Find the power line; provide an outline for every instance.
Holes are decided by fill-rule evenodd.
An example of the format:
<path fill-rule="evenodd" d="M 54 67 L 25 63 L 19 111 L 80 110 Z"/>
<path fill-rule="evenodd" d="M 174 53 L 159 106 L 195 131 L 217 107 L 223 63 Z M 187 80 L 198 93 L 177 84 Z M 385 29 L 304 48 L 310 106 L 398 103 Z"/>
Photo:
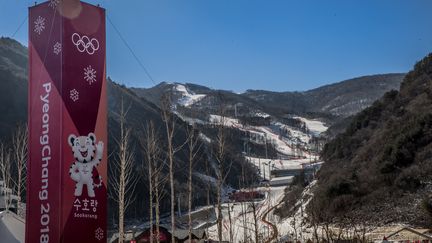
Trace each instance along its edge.
<path fill-rule="evenodd" d="M 140 60 L 128 43 L 122 35 L 118 29 L 108 15 L 107 14 L 107 18 L 110 23 L 122 41 L 129 50 L 133 56 L 136 61 L 137 61 L 139 65 L 144 71 L 148 77 L 153 83 L 155 86 L 156 84 L 156 83 L 145 66 L 144 65 Z"/>
<path fill-rule="evenodd" d="M 28 15 L 27 14 L 24 20 L 23 20 L 15 31 L 11 36 L 11 38 L 14 38 L 15 36 L 27 20 L 28 19 Z"/>

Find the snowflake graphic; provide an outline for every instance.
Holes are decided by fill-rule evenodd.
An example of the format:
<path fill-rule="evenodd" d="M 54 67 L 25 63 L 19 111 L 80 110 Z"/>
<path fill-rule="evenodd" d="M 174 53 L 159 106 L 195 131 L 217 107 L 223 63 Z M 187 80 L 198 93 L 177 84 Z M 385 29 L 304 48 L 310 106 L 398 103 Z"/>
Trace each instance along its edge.
<path fill-rule="evenodd" d="M 74 89 L 70 91 L 70 99 L 74 101 L 75 103 L 78 99 L 79 101 L 79 92 L 75 89 Z"/>
<path fill-rule="evenodd" d="M 62 45 L 58 42 L 57 41 L 53 47 L 53 51 L 57 56 L 62 50 Z"/>
<path fill-rule="evenodd" d="M 50 0 L 49 5 L 49 6 L 53 8 L 53 9 L 56 8 L 60 1 L 61 0 Z"/>
<path fill-rule="evenodd" d="M 89 84 L 90 85 L 95 82 L 96 82 L 96 72 L 91 66 L 90 64 L 88 67 L 84 68 L 84 78 Z"/>
<path fill-rule="evenodd" d="M 104 236 L 104 232 L 100 227 L 96 229 L 95 234 L 95 238 L 100 241 L 101 240 L 102 240 Z"/>
<path fill-rule="evenodd" d="M 40 16 L 38 16 L 38 17 L 34 22 L 34 31 L 40 35 L 43 31 L 45 28 L 45 18 L 44 18 Z"/>

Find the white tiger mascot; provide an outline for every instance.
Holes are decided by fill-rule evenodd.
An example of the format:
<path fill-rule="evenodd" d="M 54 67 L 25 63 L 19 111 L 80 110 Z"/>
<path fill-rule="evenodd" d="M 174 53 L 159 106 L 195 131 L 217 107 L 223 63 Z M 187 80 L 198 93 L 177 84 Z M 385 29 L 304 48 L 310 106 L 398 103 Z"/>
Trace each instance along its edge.
<path fill-rule="evenodd" d="M 83 185 L 86 185 L 89 198 L 90 197 L 95 197 L 94 187 L 99 187 L 102 183 L 102 177 L 94 178 L 99 180 L 99 182 L 94 184 L 93 170 L 101 161 L 103 153 L 104 145 L 102 141 L 100 141 L 95 145 L 96 141 L 96 137 L 94 133 L 90 133 L 86 136 L 78 136 L 78 137 L 73 134 L 69 135 L 68 140 L 69 145 L 71 146 L 74 157 L 76 160 L 71 166 L 69 172 L 70 176 L 76 183 L 76 188 L 74 194 L 76 196 L 81 196 L 82 194 Z"/>

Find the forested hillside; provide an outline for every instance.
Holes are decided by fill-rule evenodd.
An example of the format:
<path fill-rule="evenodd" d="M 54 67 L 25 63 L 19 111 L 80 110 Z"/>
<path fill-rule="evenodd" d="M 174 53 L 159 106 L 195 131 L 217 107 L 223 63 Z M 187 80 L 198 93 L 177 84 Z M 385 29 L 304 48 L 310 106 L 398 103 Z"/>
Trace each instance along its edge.
<path fill-rule="evenodd" d="M 401 85 L 400 92 L 394 91 L 389 92 L 371 106 L 354 117 L 347 130 L 325 146 L 321 156 L 325 162 L 318 176 L 318 185 L 314 193 L 314 199 L 308 209 L 320 215 L 321 221 L 330 221 L 351 219 L 369 221 L 375 224 L 395 222 L 402 222 L 426 226 L 432 224 L 430 195 L 432 180 L 432 55 L 430 54 L 415 65 L 413 70 L 407 74 Z"/>

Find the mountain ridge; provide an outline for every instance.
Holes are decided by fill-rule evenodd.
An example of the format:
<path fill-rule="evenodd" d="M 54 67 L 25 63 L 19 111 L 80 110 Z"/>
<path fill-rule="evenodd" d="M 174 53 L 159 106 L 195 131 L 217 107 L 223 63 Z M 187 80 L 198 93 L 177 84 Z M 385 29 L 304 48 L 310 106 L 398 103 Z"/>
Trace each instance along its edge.
<path fill-rule="evenodd" d="M 150 88 L 130 88 L 138 95 L 146 98 L 157 104 L 161 97 L 162 93 L 171 92 L 175 89 L 175 86 L 182 85 L 194 92 L 208 95 L 217 93 L 227 95 L 234 99 L 242 100 L 248 104 L 254 103 L 257 109 L 265 109 L 273 111 L 274 115 L 282 116 L 287 113 L 302 114 L 313 113 L 320 114 L 320 113 L 339 118 L 345 118 L 353 115 L 365 108 L 369 106 L 386 92 L 392 90 L 399 90 L 400 83 L 405 75 L 404 73 L 392 73 L 388 74 L 383 74 L 369 75 L 350 79 L 304 91 L 293 91 L 281 92 L 261 90 L 254 90 L 250 89 L 243 93 L 239 94 L 226 90 L 215 90 L 205 86 L 189 83 L 175 83 L 162 82 Z M 248 101 L 243 100 L 247 97 Z"/>
<path fill-rule="evenodd" d="M 108 107 L 110 111 L 108 115 L 111 140 L 118 131 L 118 122 L 116 113 L 119 109 L 120 101 L 124 99 L 131 107 L 127 122 L 137 130 L 143 126 L 145 121 L 153 120 L 161 124 L 159 101 L 164 94 L 169 93 L 174 101 L 174 112 L 179 115 L 178 124 L 181 128 L 197 121 L 206 121 L 197 125 L 201 132 L 204 142 L 210 144 L 216 140 L 216 119 L 218 114 L 225 116 L 230 123 L 227 129 L 231 135 L 229 143 L 229 162 L 234 165 L 226 185 L 236 187 L 240 183 L 237 179 L 238 172 L 244 170 L 252 180 L 256 180 L 257 169 L 245 161 L 245 153 L 249 156 L 275 158 L 286 155 L 279 145 L 290 147 L 288 153 L 301 157 L 308 153 L 311 155 L 312 147 L 319 147 L 320 139 L 309 132 L 306 123 L 295 117 L 303 116 L 325 120 L 331 124 L 347 114 L 333 114 L 331 110 L 354 101 L 352 106 L 359 110 L 369 105 L 358 104 L 354 102 L 368 96 L 357 97 L 355 91 L 350 91 L 351 96 L 343 97 L 344 92 L 355 86 L 344 81 L 337 84 L 321 87 L 307 92 L 314 99 L 305 99 L 303 93 L 299 92 L 290 93 L 285 97 L 283 93 L 275 95 L 276 99 L 271 101 L 270 96 L 260 100 L 247 94 L 238 94 L 225 90 L 214 90 L 201 85 L 174 83 L 162 83 L 148 89 L 129 89 L 123 85 L 117 84 L 107 77 L 108 89 Z M 0 138 L 7 138 L 16 123 L 25 122 L 27 115 L 27 49 L 12 39 L 2 38 L 0 42 L 0 86 L 4 93 L 0 98 L 3 105 L 0 111 L 3 115 L 0 119 Z M 399 80 L 405 74 L 386 74 L 363 77 L 349 81 L 355 83 L 364 80 L 377 84 L 383 78 L 383 89 L 376 89 L 377 86 L 368 87 L 377 91 L 376 96 L 399 86 Z M 184 185 L 185 154 L 183 150 L 176 158 L 177 173 L 176 180 L 176 187 L 181 190 Z M 196 195 L 203 195 L 196 199 L 196 203 L 203 203 L 205 192 L 208 183 L 196 177 Z M 206 161 L 211 164 L 211 145 L 205 147 L 207 153 L 202 162 Z M 139 194 L 146 196 L 145 179 L 142 179 Z M 146 209 L 134 204 L 133 208 L 140 214 L 144 215 Z M 176 140 L 180 141 L 184 135 L 184 129 L 180 128 Z M 132 143 L 138 146 L 138 141 L 141 134 L 135 134 Z M 202 164 L 197 166 L 196 172 L 206 174 Z M 405 87 L 403 92 L 418 94 L 418 90 L 411 91 Z M 137 154 L 137 161 L 142 161 L 142 154 Z M 113 143 L 109 143 L 110 151 L 115 150 Z M 274 141 L 267 142 L 267 135 Z M 215 176 L 214 171 L 210 171 L 210 176 Z M 167 209 L 169 205 L 161 205 Z M 333 89 L 339 92 L 327 91 Z M 326 105 L 330 106 L 322 111 Z"/>
<path fill-rule="evenodd" d="M 285 105 L 290 110 L 297 112 L 318 112 L 328 113 L 338 117 L 344 118 L 352 115 L 372 104 L 372 102 L 382 96 L 383 93 L 392 90 L 399 90 L 400 83 L 405 75 L 404 73 L 391 73 L 389 74 L 380 74 L 363 76 L 350 79 L 331 84 L 329 84 L 306 91 L 282 92 L 249 90 L 243 94 L 248 97 L 265 102 L 269 108 L 279 105 Z M 268 97 L 271 93 L 272 97 Z"/>
<path fill-rule="evenodd" d="M 140 175 L 139 184 L 135 192 L 136 195 L 148 195 L 146 172 L 143 168 L 145 161 L 139 140 L 144 137 L 144 130 L 148 122 L 152 121 L 156 124 L 163 125 L 160 107 L 144 98 L 138 96 L 123 85 L 116 83 L 107 76 L 108 140 L 108 154 L 115 154 L 116 148 L 115 143 L 119 136 L 119 113 L 122 102 L 128 111 L 126 118 L 126 126 L 133 128 L 131 133 L 131 149 L 134 154 L 135 164 L 135 174 Z M 28 87 L 27 70 L 27 48 L 11 38 L 0 38 L 0 90 L 4 91 L 0 98 L 1 103 L 0 110 L 0 138 L 2 142 L 8 143 L 16 126 L 27 122 L 27 109 L 28 105 L 27 98 Z M 175 185 L 177 191 L 182 191 L 186 186 L 187 175 L 186 171 L 187 165 L 187 148 L 183 147 L 175 156 Z M 194 175 L 194 191 L 197 195 L 194 199 L 195 206 L 200 205 L 205 205 L 207 194 L 213 202 L 215 191 L 212 186 L 209 192 L 206 191 L 208 182 Z M 256 173 L 250 165 L 245 163 L 243 158 L 239 158 L 238 152 L 227 151 L 227 157 L 230 161 L 225 163 L 235 163 L 229 173 L 233 178 L 242 168 L 252 176 Z M 194 168 L 194 172 L 215 177 L 214 167 L 210 168 L 207 174 L 206 163 L 213 158 L 208 154 L 211 149 L 209 144 L 203 142 L 203 156 Z M 174 144 L 184 144 L 188 124 L 177 117 L 176 122 L 176 132 L 173 140 Z M 126 216 L 131 216 L 132 214 L 147 217 L 148 200 L 134 202 Z M 164 131 L 166 130 L 157 127 L 160 137 L 161 147 L 166 146 Z M 168 200 L 164 200 L 161 204 L 161 212 L 168 212 L 169 206 Z M 239 181 L 227 179 L 226 187 L 236 187 Z M 116 208 L 113 201 L 109 200 L 109 213 L 114 215 Z M 181 208 L 185 209 L 187 200 L 183 198 Z M 169 192 L 167 184 L 159 190 Z M 161 173 L 166 174 L 167 170 L 166 165 Z M 114 163 L 113 157 L 110 155 L 110 163 Z M 109 224 L 114 225 L 115 221 Z"/>
<path fill-rule="evenodd" d="M 429 225 L 432 218 L 432 211 L 427 212 L 426 208 L 432 208 L 432 201 L 430 197 L 432 178 L 431 154 L 432 146 L 432 84 L 432 54 L 429 54 L 415 65 L 402 82 L 400 91 L 390 91 L 372 105 L 354 117 L 345 132 L 341 133 L 333 140 L 326 144 L 322 152 L 322 157 L 325 162 L 318 174 L 318 183 L 314 193 L 314 200 L 309 209 L 321 217 L 322 221 L 335 220 L 341 220 L 352 217 L 376 225 L 394 223 L 403 223 L 424 227 Z"/>

